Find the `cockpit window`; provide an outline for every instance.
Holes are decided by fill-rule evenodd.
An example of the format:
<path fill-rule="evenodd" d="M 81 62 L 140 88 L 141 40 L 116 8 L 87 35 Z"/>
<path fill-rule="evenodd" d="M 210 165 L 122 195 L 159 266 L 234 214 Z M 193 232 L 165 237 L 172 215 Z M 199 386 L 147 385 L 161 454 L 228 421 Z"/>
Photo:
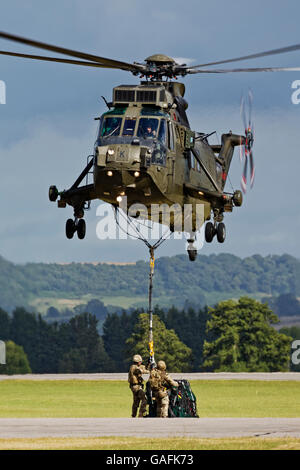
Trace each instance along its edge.
<path fill-rule="evenodd" d="M 138 137 L 149 138 L 153 138 L 157 137 L 157 135 L 159 120 L 155 118 L 140 118 L 139 123 L 137 134 Z"/>
<path fill-rule="evenodd" d="M 120 134 L 120 130 L 122 121 L 122 118 L 116 117 L 105 117 L 102 128 L 101 133 L 101 137 L 105 137 L 112 136 L 112 135 L 117 136 Z"/>
<path fill-rule="evenodd" d="M 165 119 L 161 119 L 159 131 L 158 138 L 161 142 L 165 144 L 166 142 L 166 121 Z"/>
<path fill-rule="evenodd" d="M 134 134 L 136 122 L 136 119 L 125 119 L 123 130 L 123 136 L 130 136 Z"/>

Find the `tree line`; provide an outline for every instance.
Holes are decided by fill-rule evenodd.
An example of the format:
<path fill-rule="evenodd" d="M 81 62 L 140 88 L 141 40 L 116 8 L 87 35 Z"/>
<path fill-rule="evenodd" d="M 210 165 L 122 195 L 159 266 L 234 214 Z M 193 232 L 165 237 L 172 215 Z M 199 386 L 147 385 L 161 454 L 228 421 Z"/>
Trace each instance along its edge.
<path fill-rule="evenodd" d="M 64 323 L 48 323 L 39 315 L 28 312 L 23 308 L 16 308 L 10 317 L 4 310 L 0 309 L 0 338 L 4 341 L 10 341 L 17 345 L 22 347 L 28 361 L 30 369 L 33 373 L 56 373 L 105 372 L 111 370 L 110 360 L 104 348 L 103 340 L 97 329 L 97 317 L 87 312 L 76 316 Z M 6 373 L 10 364 L 7 358 L 7 366 L 0 366 L 1 373 Z"/>
<path fill-rule="evenodd" d="M 211 299 L 215 299 L 215 293 L 222 293 L 223 297 L 239 297 L 243 295 L 262 293 L 269 296 L 276 296 L 289 293 L 300 297 L 300 261 L 289 255 L 263 257 L 256 255 L 242 259 L 230 254 L 208 255 L 199 255 L 194 263 L 189 262 L 186 255 L 159 258 L 156 262 L 155 281 L 155 295 L 181 308 L 187 303 L 195 307 L 211 304 Z M 147 296 L 148 282 L 148 262 L 140 261 L 132 265 L 89 264 L 73 263 L 65 265 L 58 264 L 30 263 L 23 265 L 16 265 L 0 257 L 0 306 L 10 312 L 19 305 L 29 308 L 29 302 L 36 298 L 81 298 L 85 294 L 89 294 L 94 298 L 121 296 L 134 298 L 138 296 Z"/>
<path fill-rule="evenodd" d="M 176 372 L 203 371 L 280 371 L 297 370 L 297 366 L 290 364 L 292 339 L 300 333 L 296 330 L 277 331 L 271 326 L 278 322 L 278 318 L 267 305 L 247 297 L 242 297 L 237 301 L 229 300 L 218 303 L 214 308 L 184 309 L 171 308 L 165 310 L 155 306 L 153 325 L 155 360 L 163 359 L 167 362 L 169 370 Z M 82 312 L 62 323 L 54 321 L 50 323 L 44 320 L 41 315 L 29 312 L 22 308 L 16 308 L 11 315 L 0 308 L 0 339 L 7 342 L 7 354 L 10 358 L 5 366 L 0 366 L 0 373 L 27 373 L 72 373 L 123 372 L 127 371 L 133 355 L 139 353 L 146 360 L 148 356 L 148 315 L 138 309 L 108 314 L 103 322 L 103 335 L 99 334 L 97 317 L 91 312 Z M 18 364 L 18 360 L 22 367 L 12 369 L 10 364 Z"/>

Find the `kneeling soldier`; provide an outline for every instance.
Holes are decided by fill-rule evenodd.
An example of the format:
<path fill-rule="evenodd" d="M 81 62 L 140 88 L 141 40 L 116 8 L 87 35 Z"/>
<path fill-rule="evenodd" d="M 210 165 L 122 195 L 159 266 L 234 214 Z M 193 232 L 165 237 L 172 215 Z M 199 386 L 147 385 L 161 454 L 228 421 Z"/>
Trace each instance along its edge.
<path fill-rule="evenodd" d="M 158 361 L 157 367 L 150 372 L 150 383 L 152 392 L 157 404 L 157 409 L 156 411 L 157 417 L 167 418 L 168 416 L 169 398 L 168 394 L 167 389 L 173 387 L 178 387 L 178 383 L 173 380 L 166 372 L 166 365 L 164 361 Z"/>
<path fill-rule="evenodd" d="M 132 417 L 136 417 L 139 406 L 140 406 L 138 417 L 143 417 L 146 411 L 147 400 L 145 393 L 143 389 L 143 379 L 142 374 L 149 373 L 149 372 L 142 363 L 142 357 L 139 355 L 134 355 L 133 359 L 133 363 L 130 368 L 128 375 L 129 386 L 133 394 Z"/>

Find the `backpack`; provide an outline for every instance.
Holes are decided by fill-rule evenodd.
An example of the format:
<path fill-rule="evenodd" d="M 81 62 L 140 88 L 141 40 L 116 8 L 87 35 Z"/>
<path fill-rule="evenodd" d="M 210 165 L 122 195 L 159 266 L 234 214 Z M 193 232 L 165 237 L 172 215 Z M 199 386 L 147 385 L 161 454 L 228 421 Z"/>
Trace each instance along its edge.
<path fill-rule="evenodd" d="M 178 388 L 174 388 L 168 392 L 169 396 L 169 402 L 168 417 L 190 417 L 199 418 L 197 413 L 196 398 L 191 388 L 189 381 L 185 380 L 177 380 L 178 384 Z M 151 387 L 149 380 L 146 385 L 146 392 L 147 402 L 149 406 L 149 413 L 147 417 L 156 417 L 156 401 L 153 399 Z"/>
<path fill-rule="evenodd" d="M 177 380 L 179 385 L 177 389 L 172 389 L 169 396 L 169 417 L 190 417 L 199 418 L 197 411 L 196 398 L 191 388 L 189 381 L 185 380 Z"/>

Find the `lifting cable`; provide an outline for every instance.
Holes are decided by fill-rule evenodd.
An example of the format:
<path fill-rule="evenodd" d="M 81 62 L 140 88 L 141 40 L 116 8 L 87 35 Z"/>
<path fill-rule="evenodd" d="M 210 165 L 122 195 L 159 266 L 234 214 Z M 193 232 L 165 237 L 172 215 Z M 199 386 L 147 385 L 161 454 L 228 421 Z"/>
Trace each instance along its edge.
<path fill-rule="evenodd" d="M 135 225 L 128 215 L 124 213 L 117 207 L 113 205 L 116 223 L 121 230 L 125 233 L 131 237 L 135 239 L 140 240 L 148 247 L 150 256 L 149 286 L 148 289 L 148 304 L 149 326 L 149 358 L 150 368 L 155 367 L 154 351 L 153 332 L 153 310 L 152 303 L 153 281 L 155 262 L 155 258 L 154 254 L 156 249 L 164 243 L 167 239 L 166 234 L 171 231 L 168 228 L 165 232 L 158 240 L 157 242 L 152 245 L 147 240 L 142 234 L 137 225 Z M 119 221 L 120 215 L 124 218 L 130 227 L 136 232 L 136 236 L 130 233 L 125 229 L 121 226 Z"/>

